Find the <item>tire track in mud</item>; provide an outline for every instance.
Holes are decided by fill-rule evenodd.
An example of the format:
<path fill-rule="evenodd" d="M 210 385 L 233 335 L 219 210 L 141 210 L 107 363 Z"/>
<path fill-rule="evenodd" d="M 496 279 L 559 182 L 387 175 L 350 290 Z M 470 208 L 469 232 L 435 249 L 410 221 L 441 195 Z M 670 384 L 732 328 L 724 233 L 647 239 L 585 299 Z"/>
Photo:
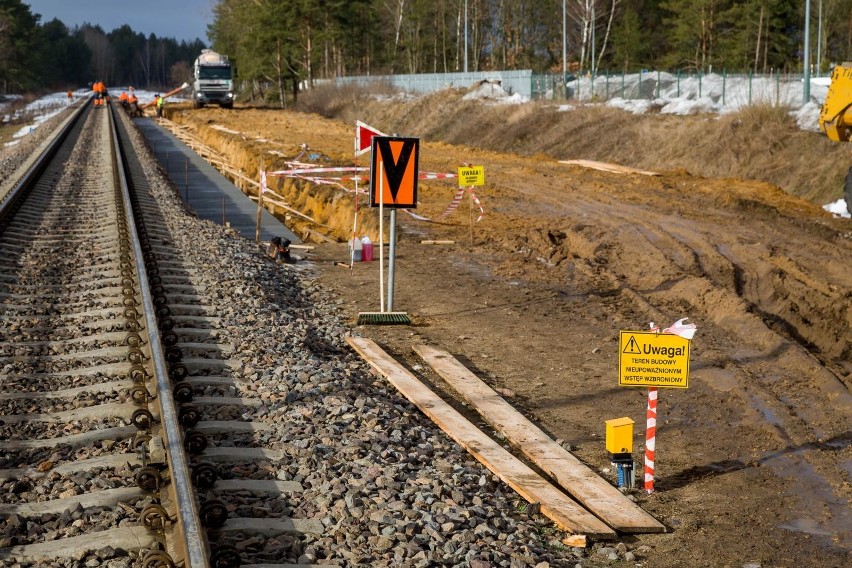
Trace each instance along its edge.
<path fill-rule="evenodd" d="M 413 331 L 437 341 L 459 340 L 458 349 L 483 365 L 483 372 L 516 391 L 532 413 L 577 445 L 584 460 L 597 461 L 596 421 L 613 408 L 632 413 L 642 393 L 611 387 L 612 330 L 644 327 L 649 319 L 663 323 L 689 314 L 700 325 L 692 360 L 695 380 L 688 390 L 665 397 L 660 425 L 666 441 L 660 493 L 647 501 L 656 511 L 685 523 L 673 525 L 673 536 L 654 539 L 656 566 L 690 566 L 701 554 L 731 565 L 744 559 L 735 550 L 756 550 L 755 557 L 775 566 L 803 551 L 815 567 L 846 553 L 820 548 L 830 533 L 838 544 L 852 540 L 847 509 L 850 496 L 849 362 L 842 359 L 850 327 L 850 225 L 829 219 L 815 207 L 765 184 L 740 180 L 703 179 L 672 171 L 657 178 L 613 175 L 557 164 L 552 158 L 503 154 L 427 143 L 428 169 L 440 172 L 452 167 L 451 154 L 486 165 L 487 186 L 476 191 L 486 206 L 486 218 L 474 228 L 475 242 L 471 242 L 466 212 L 461 210 L 440 226 L 412 225 L 417 238 L 455 239 L 456 249 L 438 253 L 404 243 L 400 283 L 406 280 L 409 261 L 425 271 L 440 271 L 440 279 L 426 273 L 399 294 L 400 304 L 413 307 L 424 323 Z M 418 214 L 439 214 L 446 206 L 449 192 L 426 187 Z M 429 301 L 412 298 L 412 291 L 441 294 Z M 311 143 L 311 134 L 305 129 L 287 136 Z M 456 308 L 470 308 L 463 317 L 451 317 Z M 461 300 L 446 291 L 460 285 Z M 460 266 L 442 270 L 445 259 Z M 812 543 L 800 537 L 802 532 L 815 537 Z M 523 303 L 534 296 L 541 304 Z"/>
<path fill-rule="evenodd" d="M 829 232 L 827 242 L 809 238 L 793 252 L 784 233 L 787 223 L 776 229 L 769 219 L 708 207 L 696 215 L 619 202 L 603 191 L 592 200 L 576 195 L 549 215 L 525 218 L 526 235 L 515 239 L 531 249 L 527 256 L 543 258 L 556 269 L 570 263 L 588 279 L 618 291 L 655 321 L 688 315 L 702 327 L 701 342 L 712 347 L 697 358 L 694 374 L 701 378 L 719 371 L 732 377 L 726 404 L 738 409 L 738 416 L 727 426 L 741 433 L 728 446 L 734 457 L 688 468 L 660 482 L 668 491 L 707 477 L 749 468 L 768 467 L 776 477 L 799 489 L 801 515 L 786 525 L 785 529 L 822 536 L 833 535 L 835 543 L 852 543 L 852 515 L 848 510 L 849 488 L 834 472 L 842 469 L 843 454 L 852 444 L 852 395 L 843 380 L 841 363 L 849 352 L 849 279 L 827 264 L 824 246 L 848 246 L 840 232 Z M 507 246 L 498 237 L 489 243 Z M 573 221 L 548 219 L 557 215 Z M 720 230 L 735 225 L 737 231 Z M 700 401 L 705 395 L 694 389 Z"/>
<path fill-rule="evenodd" d="M 781 380 L 782 392 L 789 394 L 790 388 L 803 389 L 802 380 L 790 380 L 793 374 L 810 376 L 810 385 L 820 390 L 827 403 L 835 403 L 842 412 L 852 408 L 852 397 L 834 369 L 826 367 L 807 350 L 808 344 L 798 341 L 800 333 L 785 332 L 787 328 L 798 329 L 779 309 L 789 305 L 804 306 L 816 303 L 806 292 L 816 287 L 799 284 L 795 290 L 782 285 L 788 281 L 801 282 L 789 276 L 772 278 L 764 276 L 782 270 L 774 264 L 754 255 L 747 261 L 743 253 L 735 257 L 728 251 L 760 248 L 756 234 L 725 235 L 705 233 L 686 219 L 644 211 L 621 212 L 612 205 L 575 201 L 573 207 L 579 208 L 590 218 L 581 224 L 560 228 L 565 236 L 559 261 L 579 255 L 596 267 L 607 266 L 605 271 L 595 270 L 595 277 L 605 276 L 612 286 L 650 306 L 663 304 L 689 306 L 700 311 L 693 318 L 703 317 L 737 339 L 739 346 L 730 358 L 741 366 L 752 360 L 765 363 L 774 358 L 784 369 L 788 380 Z M 810 403 L 804 403 L 797 413 L 821 435 L 836 433 L 836 420 L 824 425 Z M 819 304 L 819 308 L 845 306 L 839 289 Z M 826 321 L 826 328 L 836 321 L 831 312 L 825 315 L 812 308 L 809 319 Z M 832 345 L 829 341 L 821 352 L 829 351 Z M 783 326 L 769 325 L 776 321 L 783 321 Z M 837 335 L 828 335 L 831 342 Z"/>

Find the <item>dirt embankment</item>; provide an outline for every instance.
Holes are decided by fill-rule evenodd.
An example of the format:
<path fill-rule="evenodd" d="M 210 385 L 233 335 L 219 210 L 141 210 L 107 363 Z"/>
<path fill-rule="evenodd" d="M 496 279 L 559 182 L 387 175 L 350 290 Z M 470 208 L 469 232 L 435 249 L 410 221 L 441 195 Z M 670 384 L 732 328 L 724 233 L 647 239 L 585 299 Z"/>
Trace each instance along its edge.
<path fill-rule="evenodd" d="M 635 497 L 670 528 L 667 534 L 624 537 L 630 546 L 649 546 L 645 567 L 726 566 L 842 567 L 852 558 L 852 280 L 852 221 L 833 218 L 815 204 L 841 197 L 839 188 L 817 187 L 812 180 L 835 167 L 841 180 L 848 165 L 848 149 L 770 121 L 751 123 L 749 117 L 636 117 L 602 107 L 561 113 L 544 105 L 493 107 L 461 101 L 458 92 L 404 102 L 326 101 L 337 120 L 290 112 L 254 109 L 185 111 L 174 118 L 203 134 L 252 173 L 262 157 L 268 163 L 297 156 L 306 143 L 316 164 L 350 165 L 355 118 L 385 131 L 421 136 L 421 171 L 452 171 L 464 161 L 486 166 L 486 185 L 478 191 L 486 213 L 471 231 L 467 203 L 440 223 L 423 223 L 401 214 L 394 307 L 412 314 L 413 327 L 360 327 L 356 332 L 374 338 L 414 368 L 423 364 L 411 355 L 411 344 L 423 341 L 452 351 L 492 385 L 514 393 L 510 400 L 555 437 L 570 442 L 579 457 L 599 470 L 610 467 L 601 440 L 605 420 L 627 415 L 635 420 L 637 457 L 642 454 L 645 391 L 617 386 L 618 333 L 689 316 L 700 328 L 692 343 L 690 388 L 661 390 L 657 436 L 657 493 Z M 359 263 L 350 271 L 329 262 L 347 259 L 344 244 L 318 246 L 315 265 L 329 291 L 344 299 L 344 312 L 377 311 L 378 279 L 375 263 Z M 351 195 L 328 187 L 292 185 L 287 196 L 348 236 L 352 223 Z M 435 219 L 445 210 L 456 190 L 450 184 L 422 183 L 417 213 Z M 660 176 L 622 175 L 560 164 L 556 159 L 596 159 L 662 171 Z M 753 178 L 752 171 L 783 178 L 788 192 Z M 422 238 L 454 241 L 450 246 L 422 245 Z"/>
<path fill-rule="evenodd" d="M 445 91 L 410 100 L 376 100 L 361 91 L 317 91 L 303 94 L 300 105 L 304 110 L 349 123 L 359 119 L 385 131 L 482 149 L 530 156 L 541 154 L 561 160 L 578 158 L 607 161 L 652 170 L 685 170 L 694 175 L 706 177 L 735 177 L 763 181 L 780 187 L 787 192 L 821 205 L 841 198 L 844 178 L 852 163 L 852 145 L 833 143 L 820 133 L 802 131 L 784 108 L 756 107 L 725 115 L 676 116 L 653 113 L 638 115 L 610 107 L 591 106 L 560 110 L 560 104 L 547 102 L 513 105 L 485 104 L 481 100 L 461 101 L 461 91 Z"/>

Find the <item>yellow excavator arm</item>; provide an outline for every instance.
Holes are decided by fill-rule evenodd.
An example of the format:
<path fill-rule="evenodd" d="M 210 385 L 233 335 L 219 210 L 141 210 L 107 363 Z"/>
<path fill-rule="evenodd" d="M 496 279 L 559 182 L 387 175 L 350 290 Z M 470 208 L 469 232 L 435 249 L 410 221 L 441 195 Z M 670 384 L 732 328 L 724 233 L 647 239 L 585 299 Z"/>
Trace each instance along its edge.
<path fill-rule="evenodd" d="M 830 85 L 819 118 L 819 127 L 830 140 L 848 142 L 852 137 L 852 85 L 852 63 L 846 62 L 841 65 L 837 65 L 833 70 Z"/>

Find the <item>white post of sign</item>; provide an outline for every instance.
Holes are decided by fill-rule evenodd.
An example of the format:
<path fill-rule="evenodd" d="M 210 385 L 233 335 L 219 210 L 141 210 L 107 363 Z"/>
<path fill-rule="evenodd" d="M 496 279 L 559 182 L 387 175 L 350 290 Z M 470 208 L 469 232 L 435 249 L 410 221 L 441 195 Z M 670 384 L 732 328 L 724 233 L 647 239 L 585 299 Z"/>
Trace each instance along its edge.
<path fill-rule="evenodd" d="M 350 269 L 354 269 L 355 245 L 355 240 L 357 237 L 357 226 L 358 204 L 359 176 L 357 166 L 357 151 L 354 159 L 355 171 L 355 181 L 354 204 L 353 226 L 352 239 L 349 246 L 350 248 Z"/>
<path fill-rule="evenodd" d="M 380 277 L 380 312 L 385 313 L 384 292 L 384 272 L 383 231 L 383 163 L 380 159 L 378 163 L 379 187 L 379 243 Z"/>

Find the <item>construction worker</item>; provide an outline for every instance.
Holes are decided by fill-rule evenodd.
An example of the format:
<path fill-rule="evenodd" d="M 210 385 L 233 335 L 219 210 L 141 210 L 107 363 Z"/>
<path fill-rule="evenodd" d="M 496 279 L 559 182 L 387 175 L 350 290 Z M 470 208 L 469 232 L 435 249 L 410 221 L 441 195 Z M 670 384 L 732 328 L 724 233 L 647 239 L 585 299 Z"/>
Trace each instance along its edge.
<path fill-rule="evenodd" d="M 291 240 L 282 237 L 274 236 L 271 240 L 267 250 L 268 256 L 275 260 L 285 263 L 292 263 L 296 260 L 291 256 L 290 249 Z"/>
<path fill-rule="evenodd" d="M 100 81 L 95 82 L 93 86 L 93 91 L 95 94 L 95 106 L 104 106 L 104 97 L 106 89 L 104 83 Z"/>
<path fill-rule="evenodd" d="M 119 97 L 119 103 L 125 110 L 126 111 L 128 110 L 129 98 L 126 92 L 127 91 L 122 91 L 122 92 Z"/>
<path fill-rule="evenodd" d="M 164 102 L 164 98 L 157 94 L 156 97 L 156 115 L 158 118 L 162 118 L 163 114 Z"/>
<path fill-rule="evenodd" d="M 127 100 L 128 104 L 127 110 L 131 116 L 140 116 L 140 112 L 138 106 L 138 99 L 135 93 L 135 90 L 131 90 Z"/>

